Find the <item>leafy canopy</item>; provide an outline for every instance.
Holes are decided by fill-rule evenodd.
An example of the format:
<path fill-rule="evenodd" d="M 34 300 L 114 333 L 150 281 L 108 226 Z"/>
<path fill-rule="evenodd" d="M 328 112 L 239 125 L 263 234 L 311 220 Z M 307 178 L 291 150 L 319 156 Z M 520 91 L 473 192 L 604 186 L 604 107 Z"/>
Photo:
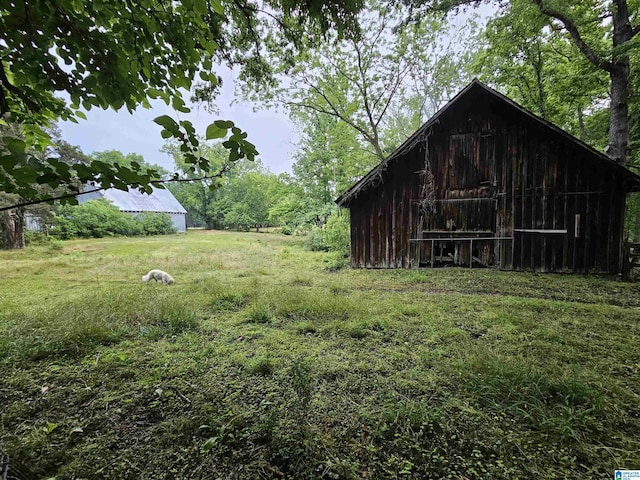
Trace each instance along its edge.
<path fill-rule="evenodd" d="M 262 46 L 279 38 L 284 42 L 312 37 L 331 28 L 343 31 L 357 31 L 354 13 L 360 8 L 360 1 L 328 2 L 295 0 L 258 2 L 239 0 L 224 6 L 219 0 L 96 0 L 89 2 L 74 0 L 55 0 L 48 2 L 32 0 L 18 0 L 3 3 L 0 9 L 0 122 L 20 124 L 20 136 L 3 136 L 0 158 L 0 190 L 20 195 L 24 199 L 42 198 L 34 184 L 47 184 L 53 188 L 64 186 L 74 193 L 78 185 L 92 180 L 104 189 L 111 186 L 122 189 L 133 186 L 149 192 L 156 179 L 134 163 L 128 166 L 95 160 L 88 164 L 69 165 L 52 158 L 39 159 L 31 150 L 44 151 L 51 141 L 44 128 L 58 120 L 78 121 L 85 118 L 84 112 L 94 107 L 133 110 L 140 106 L 149 107 L 150 100 L 160 99 L 180 113 L 189 111 L 182 97 L 183 92 L 198 88 L 214 92 L 219 79 L 213 70 L 215 62 L 244 63 L 246 75 L 267 78 L 270 72 L 258 60 Z M 162 137 L 177 139 L 187 162 L 207 172 L 212 172 L 212 165 L 197 152 L 198 140 L 193 124 L 164 115 L 154 120 L 163 127 Z M 208 139 L 228 137 L 223 144 L 229 153 L 229 160 L 254 159 L 258 153 L 242 131 L 230 121 L 216 121 L 205 131 Z M 261 38 L 265 25 L 278 24 L 281 34 Z M 240 54 L 250 43 L 255 45 L 252 56 Z"/>

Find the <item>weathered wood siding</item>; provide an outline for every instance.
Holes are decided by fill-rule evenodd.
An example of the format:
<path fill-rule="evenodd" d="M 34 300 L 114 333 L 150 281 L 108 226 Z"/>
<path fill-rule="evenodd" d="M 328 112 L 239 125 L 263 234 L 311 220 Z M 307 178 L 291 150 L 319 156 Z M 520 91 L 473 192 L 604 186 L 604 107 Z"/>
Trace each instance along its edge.
<path fill-rule="evenodd" d="M 626 190 L 625 180 L 605 162 L 586 151 L 582 147 L 487 95 L 458 103 L 444 115 L 427 136 L 408 153 L 392 161 L 373 183 L 350 202 L 351 222 L 352 266 L 371 268 L 411 268 L 431 265 L 431 241 L 411 241 L 440 235 L 444 232 L 475 237 L 505 237 L 509 240 L 475 240 L 472 252 L 468 241 L 448 242 L 448 248 L 456 248 L 455 263 L 468 264 L 472 256 L 488 265 L 503 269 L 551 272 L 591 272 L 614 273 L 620 269 Z M 421 191 L 426 149 L 434 180 L 435 198 L 427 215 L 420 215 Z"/>

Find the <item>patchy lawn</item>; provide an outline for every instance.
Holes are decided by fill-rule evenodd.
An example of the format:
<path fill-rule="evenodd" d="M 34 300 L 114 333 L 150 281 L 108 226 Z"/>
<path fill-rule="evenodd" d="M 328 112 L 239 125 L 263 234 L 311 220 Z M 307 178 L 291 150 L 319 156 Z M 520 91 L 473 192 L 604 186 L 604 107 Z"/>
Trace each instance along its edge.
<path fill-rule="evenodd" d="M 334 262 L 325 254 L 305 251 L 299 238 L 267 234 L 198 231 L 182 236 L 74 241 L 0 254 L 0 270 L 3 276 L 0 310 L 0 436 L 3 448 L 42 478 L 178 479 L 326 479 L 387 478 L 418 479 L 611 478 L 615 468 L 640 469 L 640 287 L 609 278 L 515 273 L 484 270 L 446 269 L 415 271 L 330 270 Z M 166 270 L 177 280 L 173 287 L 139 282 L 151 267 Z"/>

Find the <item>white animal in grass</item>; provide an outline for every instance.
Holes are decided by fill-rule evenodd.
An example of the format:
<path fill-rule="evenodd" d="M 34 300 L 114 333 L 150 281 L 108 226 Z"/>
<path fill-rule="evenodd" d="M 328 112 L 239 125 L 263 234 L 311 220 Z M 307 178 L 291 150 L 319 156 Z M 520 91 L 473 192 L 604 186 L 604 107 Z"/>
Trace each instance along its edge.
<path fill-rule="evenodd" d="M 142 278 L 142 282 L 147 282 L 152 279 L 156 281 L 156 282 L 161 281 L 165 285 L 170 285 L 174 284 L 174 279 L 167 273 L 161 270 L 153 269 L 146 274 Z"/>

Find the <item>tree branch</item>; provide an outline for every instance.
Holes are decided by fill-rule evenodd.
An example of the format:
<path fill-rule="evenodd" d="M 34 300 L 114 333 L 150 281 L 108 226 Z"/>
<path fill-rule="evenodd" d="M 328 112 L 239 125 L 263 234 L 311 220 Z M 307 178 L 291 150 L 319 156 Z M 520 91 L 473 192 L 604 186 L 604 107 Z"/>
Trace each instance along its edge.
<path fill-rule="evenodd" d="M 358 131 L 365 139 L 367 141 L 373 145 L 373 139 L 367 131 L 360 126 L 359 126 L 349 119 L 342 116 L 340 113 L 333 110 L 329 110 L 309 104 L 301 103 L 297 102 L 285 101 L 286 105 L 305 108 L 340 119 Z"/>
<path fill-rule="evenodd" d="M 23 92 L 18 88 L 11 84 L 7 78 L 3 63 L 0 63 L 0 78 L 1 88 L 5 89 L 9 92 L 14 94 L 22 100 L 32 112 L 36 113 L 41 110 L 39 105 L 32 100 Z M 0 92 L 2 95 L 0 101 L 0 116 L 8 112 L 8 102 L 3 92 Z"/>
<path fill-rule="evenodd" d="M 589 47 L 580 34 L 574 22 L 566 15 L 562 13 L 544 5 L 542 0 L 531 0 L 538 8 L 540 12 L 549 17 L 559 20 L 570 35 L 578 48 L 593 65 L 608 72 L 612 72 L 615 68 L 615 65 L 599 56 Z"/>
<path fill-rule="evenodd" d="M 75 193 L 71 193 L 35 200 L 18 203 L 10 206 L 0 207 L 0 212 L 33 205 L 76 197 L 83 194 L 92 193 L 108 189 L 114 187 L 101 187 L 81 192 Z M 193 182 L 216 178 L 220 178 L 229 171 L 232 166 L 231 164 L 225 164 L 216 174 L 193 178 L 174 178 L 166 180 L 158 180 L 150 181 L 149 184 L 156 185 L 168 183 Z"/>
<path fill-rule="evenodd" d="M 247 26 L 254 40 L 255 48 L 256 52 L 256 56 L 260 57 L 260 40 L 258 35 L 253 26 L 252 18 L 247 10 L 251 10 L 242 5 L 238 0 L 233 0 L 233 2 L 240 10 L 245 18 Z"/>

